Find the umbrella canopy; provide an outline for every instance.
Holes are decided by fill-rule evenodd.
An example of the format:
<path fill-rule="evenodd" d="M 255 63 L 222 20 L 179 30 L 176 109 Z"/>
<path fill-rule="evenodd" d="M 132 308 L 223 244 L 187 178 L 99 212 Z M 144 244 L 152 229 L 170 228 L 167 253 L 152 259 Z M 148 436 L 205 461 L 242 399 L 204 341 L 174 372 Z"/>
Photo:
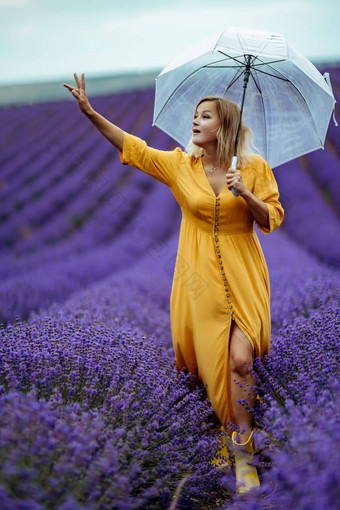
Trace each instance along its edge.
<path fill-rule="evenodd" d="M 243 122 L 254 131 L 254 143 L 262 156 L 272 168 L 319 148 L 323 147 L 329 122 L 335 106 L 335 100 L 331 89 L 326 80 L 309 61 L 289 45 L 281 34 L 230 27 L 228 29 L 188 49 L 168 65 L 156 79 L 156 89 L 153 124 L 160 128 L 183 146 L 187 145 L 191 137 L 191 123 L 196 105 L 200 99 L 208 95 L 222 96 L 240 105 L 242 101 L 244 76 L 248 62 L 250 72 L 243 115 Z"/>

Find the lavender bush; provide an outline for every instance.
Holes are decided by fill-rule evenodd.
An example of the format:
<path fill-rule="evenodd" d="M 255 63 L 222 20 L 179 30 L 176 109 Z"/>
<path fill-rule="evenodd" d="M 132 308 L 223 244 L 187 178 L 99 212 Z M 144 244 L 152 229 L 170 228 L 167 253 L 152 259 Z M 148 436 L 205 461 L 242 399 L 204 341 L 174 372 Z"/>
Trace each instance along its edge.
<path fill-rule="evenodd" d="M 0 495 L 1 508 L 73 508 L 167 508 L 175 496 L 183 508 L 216 504 L 225 491 L 209 461 L 218 442 L 206 422 L 212 410 L 203 400 L 201 389 L 191 391 L 188 378 L 183 374 L 176 380 L 173 366 L 164 350 L 136 331 L 108 328 L 101 323 L 89 326 L 88 317 L 75 319 L 72 323 L 52 315 L 42 320 L 38 316 L 28 324 L 17 323 L 3 332 L 1 342 L 1 433 L 0 466 L 2 491 Z"/>
<path fill-rule="evenodd" d="M 256 415 L 261 427 L 255 438 L 258 450 L 259 464 L 263 466 L 263 479 L 261 487 L 247 502 L 234 501 L 233 507 L 243 509 L 251 507 L 255 509 L 270 508 L 282 509 L 286 508 L 313 509 L 321 508 L 336 509 L 340 498 L 339 475 L 336 467 L 340 460 L 339 437 L 340 433 L 339 426 L 340 385 L 339 376 L 339 346 L 340 330 L 339 307 L 334 305 L 324 310 L 314 312 L 309 320 L 300 318 L 276 335 L 272 354 L 264 361 L 257 360 L 256 370 L 259 375 L 261 394 L 263 401 L 261 412 Z"/>

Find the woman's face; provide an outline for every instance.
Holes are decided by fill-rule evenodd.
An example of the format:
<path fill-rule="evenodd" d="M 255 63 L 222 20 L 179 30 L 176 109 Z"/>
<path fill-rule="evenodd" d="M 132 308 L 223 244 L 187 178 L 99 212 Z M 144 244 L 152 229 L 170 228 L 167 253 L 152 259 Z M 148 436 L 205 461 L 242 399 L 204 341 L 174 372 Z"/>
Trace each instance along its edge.
<path fill-rule="evenodd" d="M 212 145 L 217 145 L 217 140 L 216 135 L 221 123 L 219 117 L 215 101 L 204 101 L 198 106 L 193 119 L 192 128 L 193 135 L 192 138 L 193 143 L 198 146 L 203 148 Z"/>

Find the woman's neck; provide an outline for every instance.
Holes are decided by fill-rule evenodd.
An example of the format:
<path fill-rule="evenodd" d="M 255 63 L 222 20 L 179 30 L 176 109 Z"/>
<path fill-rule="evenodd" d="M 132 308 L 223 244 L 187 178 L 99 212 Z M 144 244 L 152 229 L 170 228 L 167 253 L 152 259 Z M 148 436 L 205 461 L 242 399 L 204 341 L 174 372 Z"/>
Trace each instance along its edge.
<path fill-rule="evenodd" d="M 210 150 L 204 149 L 203 153 L 203 157 L 202 155 L 204 162 L 208 165 L 214 166 L 219 166 L 216 150 Z"/>

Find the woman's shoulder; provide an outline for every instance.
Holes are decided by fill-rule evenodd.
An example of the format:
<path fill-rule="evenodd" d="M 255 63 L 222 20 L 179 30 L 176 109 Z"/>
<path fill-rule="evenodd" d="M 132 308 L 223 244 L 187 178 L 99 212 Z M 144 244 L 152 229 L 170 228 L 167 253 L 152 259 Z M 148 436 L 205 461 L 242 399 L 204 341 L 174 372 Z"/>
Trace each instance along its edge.
<path fill-rule="evenodd" d="M 257 167 L 269 167 L 269 166 L 268 162 L 259 154 L 257 153 L 252 153 L 248 155 L 247 156 L 247 168 L 248 166 L 252 167 L 256 166 Z"/>

